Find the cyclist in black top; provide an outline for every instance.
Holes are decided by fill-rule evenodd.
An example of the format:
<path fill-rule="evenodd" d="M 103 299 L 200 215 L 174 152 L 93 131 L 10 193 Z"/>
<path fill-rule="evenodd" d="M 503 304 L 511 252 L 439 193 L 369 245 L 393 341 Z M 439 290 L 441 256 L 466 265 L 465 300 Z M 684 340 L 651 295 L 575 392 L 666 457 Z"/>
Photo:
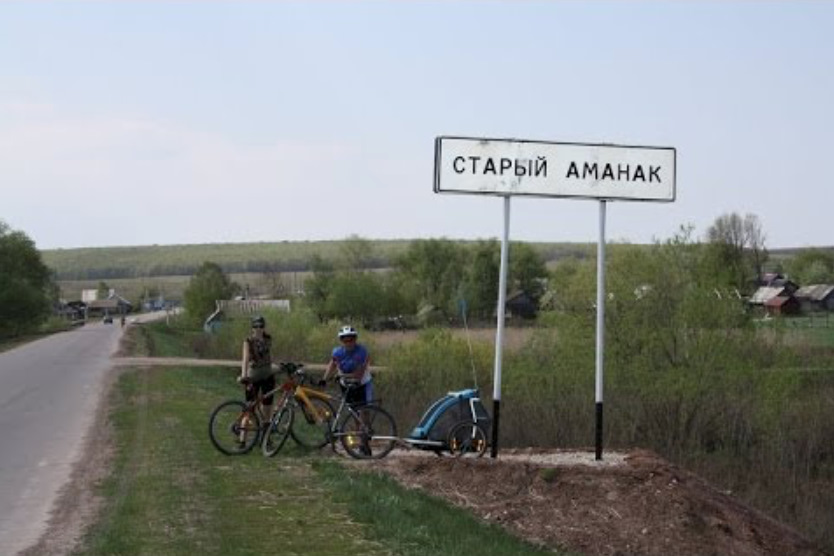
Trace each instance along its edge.
<path fill-rule="evenodd" d="M 247 401 L 255 400 L 259 391 L 264 394 L 274 389 L 276 384 L 275 376 L 272 371 L 271 344 L 271 336 L 265 331 L 266 323 L 262 316 L 255 316 L 251 322 L 251 330 L 249 335 L 243 342 L 241 374 L 237 381 L 245 384 L 245 393 Z M 269 395 L 263 399 L 263 422 L 268 423 L 272 416 L 273 395 Z"/>

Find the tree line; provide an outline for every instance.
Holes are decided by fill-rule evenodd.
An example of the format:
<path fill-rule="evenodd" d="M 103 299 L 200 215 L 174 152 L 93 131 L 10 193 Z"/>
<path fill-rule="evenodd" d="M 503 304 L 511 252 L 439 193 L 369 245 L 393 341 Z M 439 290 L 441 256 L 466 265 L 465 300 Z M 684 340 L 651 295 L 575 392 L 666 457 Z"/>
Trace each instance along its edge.
<path fill-rule="evenodd" d="M 312 271 L 300 302 L 307 305 L 322 319 L 353 320 L 371 325 L 388 318 L 404 315 L 419 316 L 419 324 L 456 322 L 464 309 L 470 318 L 489 321 L 496 307 L 500 245 L 494 239 L 469 242 L 440 239 L 405 241 L 372 241 L 354 236 L 338 242 L 306 242 L 250 245 L 241 251 L 260 254 L 255 258 L 224 261 L 236 250 L 214 245 L 193 246 L 199 253 L 223 255 L 210 269 L 183 262 L 158 262 L 155 268 L 159 273 L 184 272 L 196 276 L 217 272 L 223 274 L 241 271 L 269 273 Z M 766 269 L 786 273 L 799 284 L 834 283 L 834 251 L 823 248 L 801 250 L 773 262 L 765 244 L 766 236 L 757 215 L 730 213 L 718 217 L 705 235 L 702 265 L 715 288 L 733 288 L 744 294 L 752 293 Z M 40 325 L 59 300 L 56 276 L 25 232 L 12 230 L 0 221 L 0 246 L 3 250 L 0 271 L 0 335 L 16 335 Z M 593 245 L 513 243 L 510 249 L 510 293 L 524 293 L 531 302 L 539 305 L 546 291 L 565 297 L 554 285 L 545 263 L 558 258 L 557 270 L 568 271 L 578 262 L 594 257 Z M 137 274 L 139 268 L 122 262 L 108 267 L 98 265 L 85 272 L 102 280 L 126 273 Z M 79 252 L 81 261 L 101 260 L 102 249 L 52 250 L 50 257 Z M 240 287 L 230 282 L 227 289 L 204 297 L 218 299 L 241 293 Z M 128 260 L 142 260 L 143 248 L 116 248 Z M 184 246 L 154 247 L 174 259 Z M 84 275 L 84 270 L 65 268 L 65 273 Z M 263 255 L 270 250 L 283 255 L 271 259 Z M 204 317 L 213 310 L 213 306 L 200 311 Z M 614 245 L 611 252 L 628 246 Z"/>
<path fill-rule="evenodd" d="M 4 222 L 0 220 L 0 338 L 13 337 L 33 331 L 46 320 L 58 298 L 58 290 L 50 270 L 44 263 L 34 243 L 24 232 L 12 229 Z"/>
<path fill-rule="evenodd" d="M 496 240 L 484 240 L 469 245 L 446 239 L 415 240 L 382 272 L 373 270 L 370 263 L 375 260 L 372 241 L 356 237 L 344 241 L 336 258 L 330 259 L 314 256 L 309 264 L 313 275 L 305 281 L 303 296 L 296 300 L 316 314 L 321 321 L 334 320 L 350 321 L 369 327 L 379 326 L 389 319 L 420 316 L 422 324 L 459 322 L 464 312 L 470 319 L 488 320 L 495 310 L 498 285 L 500 245 Z M 214 300 L 241 293 L 241 288 L 229 280 L 223 268 L 212 262 L 205 262 L 185 290 L 185 308 L 194 320 L 204 318 L 214 310 Z M 536 304 L 546 289 L 548 273 L 543 257 L 532 246 L 522 243 L 513 243 L 510 248 L 510 264 L 508 282 L 510 290 L 524 293 Z"/>
<path fill-rule="evenodd" d="M 313 275 L 304 282 L 303 296 L 297 300 L 315 313 L 321 321 L 334 320 L 350 321 L 367 326 L 402 326 L 407 319 L 411 325 L 459 323 L 464 314 L 473 320 L 485 322 L 495 317 L 501 244 L 495 240 L 464 242 L 442 239 L 413 240 L 405 245 L 403 250 L 387 259 L 376 252 L 376 242 L 353 236 L 342 241 L 329 258 L 314 253 L 305 265 Z M 750 295 L 759 285 L 766 269 L 794 273 L 797 280 L 834 281 L 834 254 L 824 249 L 802 251 L 795 257 L 783 262 L 771 263 L 764 228 L 755 214 L 728 213 L 719 216 L 707 230 L 702 241 L 696 241 L 691 226 L 681 230 L 688 242 L 698 246 L 698 263 L 693 267 L 713 291 L 736 292 L 741 296 Z M 570 304 L 569 294 L 557 285 L 546 265 L 547 252 L 529 243 L 512 242 L 509 251 L 508 295 L 523 294 L 536 312 L 549 289 L 551 305 L 554 298 Z M 231 269 L 213 262 L 204 264 L 195 275 L 197 279 L 186 291 L 186 299 L 191 298 L 192 313 L 204 317 L 213 311 L 212 297 L 241 293 L 241 288 L 223 276 Z M 558 275 L 573 272 L 583 261 L 592 265 L 594 251 L 579 250 L 556 265 Z M 614 245 L 611 253 L 655 250 L 660 246 Z M 213 292 L 204 292 L 209 283 L 216 288 Z M 385 271 L 377 263 L 385 258 Z M 197 305 L 194 298 L 206 300 Z"/>

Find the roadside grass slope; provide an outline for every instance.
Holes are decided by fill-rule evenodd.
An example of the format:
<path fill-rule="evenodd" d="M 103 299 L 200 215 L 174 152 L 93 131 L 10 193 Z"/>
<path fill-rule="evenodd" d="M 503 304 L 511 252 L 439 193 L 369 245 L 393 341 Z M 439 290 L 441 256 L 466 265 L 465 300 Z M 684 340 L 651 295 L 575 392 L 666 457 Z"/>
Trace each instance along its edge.
<path fill-rule="evenodd" d="M 343 467 L 338 458 L 325 450 L 308 454 L 289 443 L 278 457 L 266 460 L 258 451 L 242 457 L 227 457 L 214 450 L 207 437 L 207 418 L 212 407 L 222 400 L 241 395 L 228 369 L 202 368 L 139 368 L 123 373 L 110 398 L 115 453 L 109 477 L 99 489 L 105 501 L 98 521 L 87 533 L 75 555 L 141 555 L 382 554 L 422 555 L 435 554 L 550 554 L 437 499 L 400 487 L 387 478 Z"/>

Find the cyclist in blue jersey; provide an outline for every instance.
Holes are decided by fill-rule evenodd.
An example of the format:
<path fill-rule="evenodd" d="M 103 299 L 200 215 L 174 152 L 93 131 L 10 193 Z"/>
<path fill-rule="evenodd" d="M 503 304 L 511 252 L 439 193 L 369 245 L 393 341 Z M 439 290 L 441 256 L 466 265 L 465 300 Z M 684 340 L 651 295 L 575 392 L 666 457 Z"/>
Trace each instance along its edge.
<path fill-rule="evenodd" d="M 373 385 L 372 376 L 369 368 L 370 358 L 368 351 L 363 345 L 358 343 L 358 332 L 351 326 L 345 326 L 340 329 L 338 335 L 341 345 L 334 348 L 330 359 L 321 382 L 323 385 L 336 371 L 343 390 L 346 382 L 360 385 L 347 391 L 347 402 L 352 404 L 361 403 L 367 403 L 373 401 Z"/>

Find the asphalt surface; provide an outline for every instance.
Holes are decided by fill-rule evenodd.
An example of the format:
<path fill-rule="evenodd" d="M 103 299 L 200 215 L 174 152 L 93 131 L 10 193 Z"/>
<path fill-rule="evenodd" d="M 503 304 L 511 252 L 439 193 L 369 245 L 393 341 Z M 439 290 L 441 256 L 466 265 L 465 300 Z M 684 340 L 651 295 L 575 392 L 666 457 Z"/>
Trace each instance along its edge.
<path fill-rule="evenodd" d="M 91 424 L 105 383 L 104 379 L 112 367 L 110 357 L 116 351 L 122 331 L 117 319 L 116 324 L 91 323 L 74 330 L 53 335 L 0 354 L 0 555 L 13 555 L 34 544 L 45 531 L 50 512 L 60 490 L 68 481 L 74 464 L 82 454 L 83 439 Z"/>

